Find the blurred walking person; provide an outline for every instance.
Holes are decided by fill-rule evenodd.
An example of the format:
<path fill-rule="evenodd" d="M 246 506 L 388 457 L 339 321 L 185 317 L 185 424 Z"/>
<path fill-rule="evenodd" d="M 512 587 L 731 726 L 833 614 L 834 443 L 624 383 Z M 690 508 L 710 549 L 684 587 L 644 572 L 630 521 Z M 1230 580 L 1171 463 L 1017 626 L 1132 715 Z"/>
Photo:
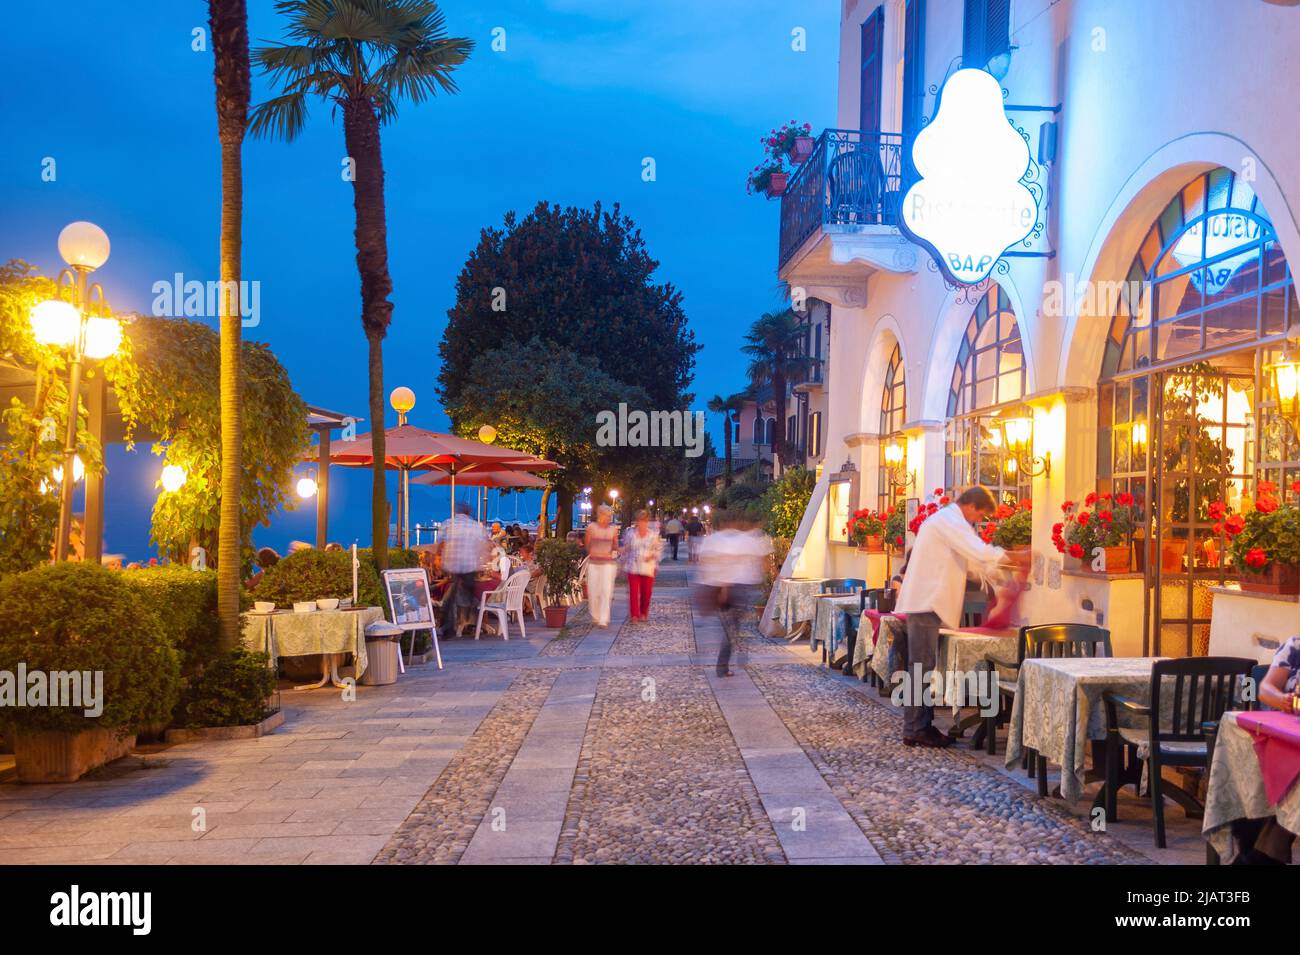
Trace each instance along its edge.
<path fill-rule="evenodd" d="M 588 525 L 584 536 L 585 548 L 589 559 L 587 575 L 588 595 L 590 612 L 595 625 L 603 628 L 609 626 L 613 591 L 617 570 L 618 548 L 618 530 L 612 523 L 612 508 L 603 504 L 598 507 L 596 522 Z"/>
<path fill-rule="evenodd" d="M 662 540 L 650 526 L 649 512 L 643 509 L 636 512 L 634 525 L 626 531 L 621 545 L 628 577 L 630 618 L 634 621 L 647 619 L 657 567 L 662 555 Z"/>
<path fill-rule="evenodd" d="M 685 525 L 685 530 L 687 534 L 688 562 L 693 563 L 698 563 L 699 557 L 699 548 L 705 534 L 705 528 L 698 516 L 693 513 Z"/>
<path fill-rule="evenodd" d="M 756 524 L 719 514 L 716 520 L 721 529 L 705 537 L 701 543 L 696 580 L 702 602 L 719 613 L 733 606 L 753 605 L 757 587 L 764 581 L 768 563 L 773 555 L 772 541 Z M 716 674 L 722 678 L 734 675 L 730 667 L 732 646 L 725 629 L 716 664 Z"/>
<path fill-rule="evenodd" d="M 441 639 L 446 640 L 455 636 L 459 628 L 460 614 L 472 614 L 475 604 L 476 576 L 488 558 L 490 546 L 487 533 L 483 525 L 473 518 L 471 506 L 463 501 L 455 505 L 453 518 L 450 522 L 443 546 L 442 566 L 450 579 L 444 598 L 444 613 L 441 630 Z"/>
<path fill-rule="evenodd" d="M 674 562 L 678 560 L 678 548 L 681 536 L 684 530 L 682 522 L 674 515 L 664 524 L 663 533 L 668 539 L 671 550 L 671 558 Z"/>

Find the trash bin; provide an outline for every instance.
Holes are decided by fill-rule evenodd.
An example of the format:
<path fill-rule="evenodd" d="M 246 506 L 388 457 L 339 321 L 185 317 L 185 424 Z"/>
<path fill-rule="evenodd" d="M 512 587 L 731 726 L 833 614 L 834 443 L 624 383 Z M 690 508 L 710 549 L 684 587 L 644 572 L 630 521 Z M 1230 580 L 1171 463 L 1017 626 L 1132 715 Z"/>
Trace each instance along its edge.
<path fill-rule="evenodd" d="M 379 621 L 366 626 L 365 635 L 368 665 L 359 682 L 363 685 L 390 685 L 397 681 L 399 665 L 400 641 L 404 631 L 399 627 L 385 621 Z"/>

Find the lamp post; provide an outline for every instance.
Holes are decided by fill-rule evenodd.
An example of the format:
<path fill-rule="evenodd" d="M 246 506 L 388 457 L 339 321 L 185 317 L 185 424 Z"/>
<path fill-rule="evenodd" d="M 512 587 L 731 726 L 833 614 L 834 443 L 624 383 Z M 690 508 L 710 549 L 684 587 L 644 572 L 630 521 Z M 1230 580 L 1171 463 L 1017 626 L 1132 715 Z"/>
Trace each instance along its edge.
<path fill-rule="evenodd" d="M 619 491 L 612 487 L 608 492 L 611 502 L 611 507 L 613 511 L 613 515 L 614 523 L 617 523 L 617 503 L 619 495 Z"/>
<path fill-rule="evenodd" d="M 409 537 L 409 471 L 404 467 L 399 470 L 399 496 L 398 501 L 400 514 L 397 524 L 399 536 L 399 547 L 406 548 Z M 390 395 L 390 405 L 398 414 L 398 426 L 407 425 L 407 414 L 412 410 L 416 403 L 415 393 L 409 387 L 401 386 L 392 391 Z"/>
<path fill-rule="evenodd" d="M 115 318 L 89 315 L 96 300 L 101 310 L 109 311 L 102 287 L 97 283 L 88 283 L 88 276 L 107 261 L 110 251 L 109 239 L 102 229 L 90 222 L 78 221 L 70 224 L 61 231 L 58 240 L 59 252 L 70 268 L 62 270 L 56 280 L 61 295 L 65 286 L 71 291 L 72 302 L 60 298 L 43 302 L 32 309 L 31 320 L 34 336 L 39 343 L 67 349 L 69 358 L 68 406 L 63 455 L 59 521 L 55 547 L 55 561 L 64 561 L 68 557 L 75 475 L 78 411 L 84 361 L 107 358 L 116 352 L 121 343 L 121 324 Z"/>

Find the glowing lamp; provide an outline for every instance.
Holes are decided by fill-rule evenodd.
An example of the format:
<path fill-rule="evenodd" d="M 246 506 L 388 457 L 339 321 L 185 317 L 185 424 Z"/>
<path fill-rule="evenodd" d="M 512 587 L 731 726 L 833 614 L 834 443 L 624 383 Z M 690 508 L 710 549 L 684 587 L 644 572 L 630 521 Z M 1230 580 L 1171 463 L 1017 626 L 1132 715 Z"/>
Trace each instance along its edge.
<path fill-rule="evenodd" d="M 1020 473 L 1028 477 L 1036 477 L 1042 475 L 1050 475 L 1050 454 L 1046 453 L 1040 457 L 1033 456 L 1033 419 L 1028 409 L 1016 408 L 995 419 L 995 426 L 1001 431 L 1002 443 L 1008 454 L 1006 469 L 1008 475 Z"/>
<path fill-rule="evenodd" d="M 74 455 L 73 464 L 73 473 L 74 483 L 82 481 L 85 475 L 85 469 L 84 464 L 79 455 Z M 55 486 L 61 485 L 63 481 L 64 470 L 62 465 L 56 465 L 52 471 Z"/>
<path fill-rule="evenodd" d="M 478 429 L 478 437 L 481 442 L 490 444 L 494 441 L 498 433 L 496 428 L 490 425 L 485 424 Z"/>
<path fill-rule="evenodd" d="M 79 328 L 80 314 L 75 306 L 68 302 L 56 299 L 41 302 L 31 310 L 30 321 L 35 339 L 42 345 L 61 347 L 70 347 L 75 344 Z"/>
<path fill-rule="evenodd" d="M 90 317 L 87 322 L 84 351 L 86 357 L 97 360 L 107 358 L 116 353 L 122 341 L 122 327 L 119 321 L 110 317 Z"/>
<path fill-rule="evenodd" d="M 1289 341 L 1278 360 L 1268 365 L 1267 370 L 1271 377 L 1279 412 L 1294 428 L 1300 429 L 1300 351 Z"/>
<path fill-rule="evenodd" d="M 101 267 L 109 259 L 110 249 L 109 237 L 100 227 L 87 221 L 78 221 L 65 226 L 58 236 L 58 249 L 65 262 L 72 267 L 92 271 Z"/>
<path fill-rule="evenodd" d="M 315 479 L 309 476 L 306 476 L 298 480 L 296 487 L 297 492 L 300 497 L 304 499 L 309 499 L 314 496 L 317 492 L 318 487 Z"/>
<path fill-rule="evenodd" d="M 1133 423 L 1131 434 L 1131 442 L 1133 450 L 1138 453 L 1142 453 L 1146 447 L 1148 439 L 1148 428 L 1146 422 L 1142 420 L 1138 420 Z"/>
<path fill-rule="evenodd" d="M 904 459 L 904 448 L 897 442 L 893 442 L 886 446 L 884 450 L 884 458 L 886 463 L 892 467 L 896 467 L 902 464 Z"/>
<path fill-rule="evenodd" d="M 403 416 L 414 408 L 416 400 L 413 390 L 404 386 L 400 386 L 392 391 L 390 395 L 390 404 L 393 409 Z"/>
<path fill-rule="evenodd" d="M 1033 420 L 1026 415 L 1000 419 L 1003 442 L 1009 452 L 1014 455 L 1018 455 L 1029 449 L 1032 440 Z"/>
<path fill-rule="evenodd" d="M 619 495 L 619 490 L 611 488 L 608 493 L 609 493 L 609 497 L 613 500 L 617 499 Z"/>
<path fill-rule="evenodd" d="M 169 493 L 175 493 L 186 483 L 187 477 L 184 467 L 174 464 L 168 464 L 163 469 L 161 475 L 161 483 L 164 490 Z"/>

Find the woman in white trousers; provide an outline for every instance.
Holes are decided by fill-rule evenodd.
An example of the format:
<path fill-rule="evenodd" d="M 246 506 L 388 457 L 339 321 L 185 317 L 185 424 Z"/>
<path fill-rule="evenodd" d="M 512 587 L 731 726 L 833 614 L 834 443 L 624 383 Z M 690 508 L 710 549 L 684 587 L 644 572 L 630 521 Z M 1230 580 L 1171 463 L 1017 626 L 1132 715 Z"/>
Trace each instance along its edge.
<path fill-rule="evenodd" d="M 595 625 L 603 628 L 609 626 L 613 590 L 617 572 L 618 548 L 618 530 L 612 523 L 612 509 L 606 505 L 598 507 L 596 523 L 588 525 L 585 536 L 585 545 L 588 556 L 587 585 L 590 612 Z"/>

